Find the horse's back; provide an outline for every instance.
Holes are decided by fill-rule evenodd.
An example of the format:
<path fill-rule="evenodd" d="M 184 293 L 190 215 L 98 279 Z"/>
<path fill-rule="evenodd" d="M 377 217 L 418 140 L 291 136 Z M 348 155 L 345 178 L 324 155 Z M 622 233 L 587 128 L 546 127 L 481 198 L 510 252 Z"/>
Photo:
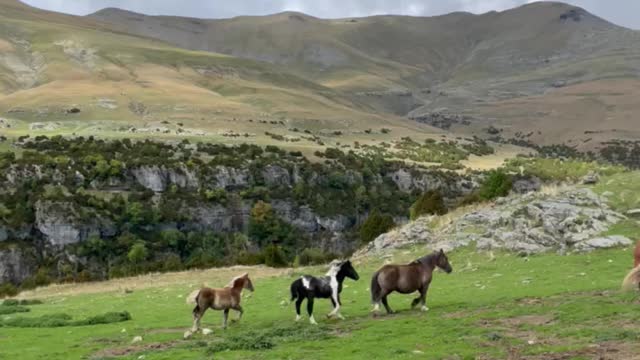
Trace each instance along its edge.
<path fill-rule="evenodd" d="M 208 308 L 210 307 L 214 309 L 219 310 L 233 307 L 239 304 L 240 299 L 235 297 L 229 288 L 221 288 L 217 289 L 207 288 L 202 288 L 198 296 L 198 304 L 202 307 Z"/>
<path fill-rule="evenodd" d="M 378 272 L 377 278 L 380 286 L 389 290 L 393 290 L 402 293 L 408 293 L 416 291 L 426 280 L 424 275 L 420 272 L 418 268 L 412 264 L 406 265 L 384 265 Z"/>

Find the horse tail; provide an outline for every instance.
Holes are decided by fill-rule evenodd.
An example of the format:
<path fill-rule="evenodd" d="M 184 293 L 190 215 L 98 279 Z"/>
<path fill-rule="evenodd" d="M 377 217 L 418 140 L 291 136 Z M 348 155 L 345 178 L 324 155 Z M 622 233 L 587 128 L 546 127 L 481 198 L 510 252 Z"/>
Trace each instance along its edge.
<path fill-rule="evenodd" d="M 199 316 L 201 309 L 199 300 L 200 294 L 200 290 L 198 290 L 198 292 L 194 298 L 195 307 L 194 308 L 192 312 L 195 318 L 196 318 Z"/>
<path fill-rule="evenodd" d="M 633 290 L 640 289 L 640 266 L 637 266 L 629 272 L 625 278 L 622 285 L 622 289 L 625 291 L 629 291 Z"/>
<path fill-rule="evenodd" d="M 186 299 L 186 303 L 189 304 L 194 305 L 192 304 L 197 304 L 198 302 L 197 300 L 200 293 L 200 289 L 196 290 L 195 290 L 188 295 Z"/>
<path fill-rule="evenodd" d="M 371 295 L 372 302 L 375 304 L 376 303 L 380 300 L 381 292 L 382 294 L 382 289 L 379 283 L 378 278 L 380 271 L 377 271 L 377 272 L 373 274 L 370 287 Z"/>
<path fill-rule="evenodd" d="M 298 284 L 300 281 L 300 279 L 297 280 L 293 282 L 292 283 L 290 287 L 291 299 L 290 301 L 292 302 L 298 298 Z"/>

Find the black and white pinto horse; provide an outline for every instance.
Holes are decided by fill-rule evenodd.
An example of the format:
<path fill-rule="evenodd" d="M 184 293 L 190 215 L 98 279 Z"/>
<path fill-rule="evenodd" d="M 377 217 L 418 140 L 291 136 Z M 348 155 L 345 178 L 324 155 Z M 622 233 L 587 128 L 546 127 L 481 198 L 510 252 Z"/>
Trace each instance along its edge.
<path fill-rule="evenodd" d="M 301 305 L 305 298 L 307 299 L 307 310 L 311 324 L 317 324 L 313 315 L 314 298 L 330 298 L 334 308 L 326 317 L 336 317 L 340 319 L 345 319 L 340 313 L 341 302 L 340 296 L 344 279 L 348 277 L 354 280 L 358 280 L 359 276 L 349 260 L 345 261 L 333 261 L 329 270 L 325 277 L 317 277 L 305 275 L 291 283 L 291 301 L 296 300 L 296 321 L 301 320 L 301 315 L 300 311 Z"/>

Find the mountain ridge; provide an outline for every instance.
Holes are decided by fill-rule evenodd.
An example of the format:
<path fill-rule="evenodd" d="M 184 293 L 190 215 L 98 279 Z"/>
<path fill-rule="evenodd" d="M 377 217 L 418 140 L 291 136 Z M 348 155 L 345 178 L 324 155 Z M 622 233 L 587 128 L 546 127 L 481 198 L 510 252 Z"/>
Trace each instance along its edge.
<path fill-rule="evenodd" d="M 170 16 L 150 16 L 110 7 L 84 17 L 59 14 L 31 8 L 16 1 L 1 1 L 9 11 L 7 22 L 16 28 L 0 27 L 0 39 L 7 48 L 17 49 L 15 34 L 20 32 L 32 50 L 14 51 L 0 60 L 0 90 L 7 97 L 0 104 L 4 111 L 43 97 L 38 92 L 63 79 L 70 88 L 82 83 L 122 93 L 146 94 L 143 99 L 123 99 L 119 109 L 127 108 L 126 102 L 148 103 L 150 98 L 161 100 L 140 115 L 124 111 L 113 113 L 97 112 L 90 118 L 137 117 L 154 123 L 180 117 L 161 101 L 178 108 L 193 107 L 193 113 L 185 116 L 200 127 L 206 122 L 212 131 L 222 131 L 222 122 L 260 117 L 263 113 L 280 121 L 289 117 L 290 128 L 314 127 L 319 130 L 344 129 L 356 124 L 359 131 L 391 124 L 434 131 L 426 125 L 435 125 L 459 134 L 480 135 L 491 125 L 502 129 L 506 138 L 533 131 L 530 140 L 535 143 L 558 143 L 576 139 L 587 146 L 616 138 L 635 138 L 632 100 L 640 82 L 640 33 L 610 23 L 581 8 L 557 2 L 533 3 L 505 11 L 474 14 L 461 12 L 431 17 L 380 15 L 360 18 L 322 19 L 296 12 L 283 12 L 266 16 L 241 16 L 228 19 L 201 19 Z M 178 89 L 186 95 L 177 103 L 166 89 Z M 42 112 L 32 106 L 26 119 L 35 119 Z M 631 92 L 620 98 L 607 95 L 618 92 L 619 87 Z M 549 109 L 549 105 L 562 100 L 562 110 Z M 93 98 L 111 97 L 94 88 Z M 75 103 L 68 97 L 54 102 Z M 114 90 L 127 82 L 127 91 Z M 225 119 L 210 120 L 215 112 Z M 599 134 L 595 142 L 588 141 L 593 133 Z M 455 119 L 441 124 L 440 118 Z M 625 78 L 626 84 L 611 81 Z M 30 93 L 27 99 L 17 91 Z M 578 118 L 583 129 L 575 127 Z"/>

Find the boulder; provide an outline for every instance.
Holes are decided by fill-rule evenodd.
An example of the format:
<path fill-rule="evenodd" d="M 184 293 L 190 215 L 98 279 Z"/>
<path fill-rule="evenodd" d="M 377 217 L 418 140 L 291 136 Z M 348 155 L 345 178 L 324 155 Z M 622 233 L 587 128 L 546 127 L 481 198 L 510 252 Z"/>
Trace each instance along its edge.
<path fill-rule="evenodd" d="M 640 209 L 633 209 L 626 212 L 626 214 L 627 216 L 636 218 L 640 218 Z"/>
<path fill-rule="evenodd" d="M 597 184 L 599 180 L 599 176 L 596 172 L 592 171 L 591 170 L 588 174 L 583 177 L 582 182 L 583 184 L 588 185 L 592 185 Z"/>
<path fill-rule="evenodd" d="M 592 239 L 581 242 L 576 245 L 576 249 L 584 251 L 588 251 L 597 249 L 610 248 L 622 246 L 628 246 L 634 244 L 631 240 L 626 237 L 617 235 L 615 236 L 601 237 L 597 237 Z"/>
<path fill-rule="evenodd" d="M 466 213 L 446 224 L 437 232 L 432 231 L 429 218 L 419 219 L 389 233 L 382 235 L 364 248 L 362 252 L 375 252 L 423 242 L 430 249 L 440 248 L 451 249 L 475 244 L 476 248 L 483 250 L 503 249 L 527 255 L 554 250 L 564 252 L 568 250 L 583 251 L 627 245 L 631 243 L 628 238 L 616 236 L 598 237 L 612 225 L 624 219 L 623 215 L 609 209 L 607 205 L 601 201 L 599 196 L 589 189 L 569 189 L 556 194 L 530 193 L 526 195 L 514 195 L 486 207 Z"/>
<path fill-rule="evenodd" d="M 513 191 L 519 194 L 524 194 L 532 192 L 536 192 L 540 190 L 542 186 L 542 182 L 539 178 L 535 177 L 528 178 L 519 178 L 514 181 L 512 187 Z"/>

